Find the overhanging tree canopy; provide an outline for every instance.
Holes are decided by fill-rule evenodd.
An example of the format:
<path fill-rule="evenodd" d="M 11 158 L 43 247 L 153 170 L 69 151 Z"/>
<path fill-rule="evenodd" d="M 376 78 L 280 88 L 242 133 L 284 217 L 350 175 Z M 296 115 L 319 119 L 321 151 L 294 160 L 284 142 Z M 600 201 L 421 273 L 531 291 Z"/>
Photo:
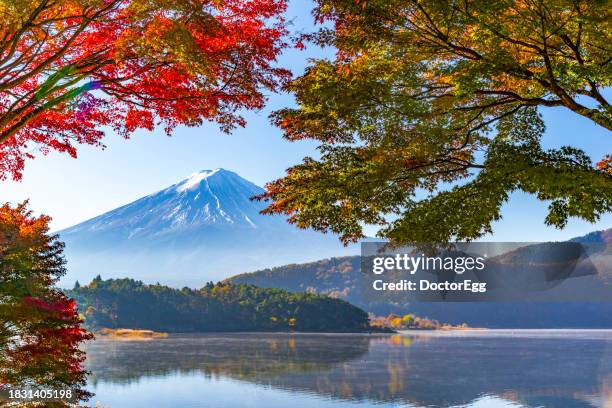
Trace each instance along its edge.
<path fill-rule="evenodd" d="M 263 89 L 274 90 L 288 73 L 272 66 L 283 45 L 284 30 L 281 14 L 285 8 L 284 0 L 9 0 L 0 2 L 0 180 L 7 177 L 20 178 L 25 159 L 33 156 L 35 147 L 44 153 L 54 150 L 76 155 L 76 144 L 100 145 L 104 127 L 113 129 L 126 137 L 138 128 L 151 129 L 160 123 L 169 132 L 178 125 L 196 126 L 206 120 L 217 121 L 224 131 L 245 123 L 236 110 L 262 108 L 264 101 Z"/>
<path fill-rule="evenodd" d="M 316 60 L 287 89 L 296 95 L 298 108 L 278 110 L 272 118 L 289 140 L 310 139 L 320 141 L 321 159 L 305 158 L 304 162 L 289 169 L 285 177 L 268 184 L 266 193 L 259 198 L 273 200 L 265 212 L 287 214 L 296 225 L 340 233 L 346 242 L 363 237 L 362 223 L 382 225 L 381 235 L 400 243 L 473 239 L 490 232 L 492 222 L 501 218 L 500 208 L 512 191 L 521 190 L 551 202 L 546 223 L 562 228 L 571 215 L 592 221 L 612 209 L 612 175 L 609 156 L 595 166 L 587 155 L 572 145 L 546 151 L 539 142 L 545 127 L 538 110 L 542 107 L 555 107 L 583 117 L 612 131 L 612 111 L 603 91 L 612 82 L 612 9 L 608 1 L 532 0 L 478 0 L 448 1 L 428 0 L 388 1 L 319 0 L 315 15 L 330 26 L 308 37 L 311 41 L 338 49 L 334 61 Z"/>

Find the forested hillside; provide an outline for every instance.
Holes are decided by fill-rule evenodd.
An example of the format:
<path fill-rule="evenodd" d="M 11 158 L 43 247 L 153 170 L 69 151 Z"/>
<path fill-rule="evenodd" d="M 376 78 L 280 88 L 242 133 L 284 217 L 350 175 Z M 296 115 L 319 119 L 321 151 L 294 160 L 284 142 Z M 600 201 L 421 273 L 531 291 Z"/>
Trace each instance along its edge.
<path fill-rule="evenodd" d="M 237 284 L 252 284 L 259 287 L 280 288 L 291 291 L 325 294 L 348 301 L 367 311 L 379 316 L 386 316 L 392 313 L 403 315 L 410 314 L 455 325 L 467 324 L 473 327 L 508 328 L 612 328 L 612 302 L 600 301 L 584 301 L 562 302 L 547 301 L 523 302 L 434 302 L 402 301 L 397 294 L 382 294 L 377 302 L 373 302 L 371 297 L 363 296 L 363 278 L 359 256 L 324 259 L 316 262 L 301 264 L 294 264 L 238 275 L 226 281 Z M 612 230 L 606 230 L 573 239 L 574 242 L 597 243 L 607 243 Z M 589 277 L 574 280 L 576 293 L 582 293 L 584 298 L 588 300 Z M 608 286 L 612 275 L 602 275 L 593 282 Z M 519 256 L 522 251 L 503 256 Z M 603 248 L 609 250 L 609 245 Z"/>
<path fill-rule="evenodd" d="M 237 275 L 227 280 L 228 282 L 253 284 L 259 287 L 276 287 L 295 292 L 306 292 L 327 294 L 333 297 L 340 297 L 352 301 L 359 301 L 358 293 L 360 284 L 361 273 L 360 256 L 347 256 L 345 257 L 335 257 L 302 264 L 294 264 L 278 267 L 265 269 L 254 272 Z"/>
<path fill-rule="evenodd" d="M 368 316 L 364 311 L 342 300 L 320 295 L 301 293 L 292 293 L 279 289 L 265 289 L 246 284 L 210 283 L 200 289 L 184 288 L 180 290 L 161 285 L 147 285 L 131 279 L 117 279 L 103 280 L 98 277 L 86 286 L 76 285 L 68 294 L 77 300 L 79 309 L 89 327 L 96 329 L 103 327 L 114 328 L 135 328 L 171 332 L 297 331 L 320 332 L 361 332 L 369 329 Z"/>

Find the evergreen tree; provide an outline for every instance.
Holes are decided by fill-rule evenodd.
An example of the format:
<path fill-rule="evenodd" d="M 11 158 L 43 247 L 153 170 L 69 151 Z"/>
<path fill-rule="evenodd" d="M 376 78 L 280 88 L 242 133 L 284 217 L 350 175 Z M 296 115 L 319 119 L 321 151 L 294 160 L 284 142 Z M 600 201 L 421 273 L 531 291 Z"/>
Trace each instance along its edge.
<path fill-rule="evenodd" d="M 278 289 L 265 289 L 250 285 L 221 282 L 215 284 L 208 282 L 202 289 L 196 290 L 185 288 L 179 290 L 160 285 L 147 285 L 131 279 L 110 279 L 90 283 L 70 292 L 84 311 L 87 325 L 93 329 L 108 328 L 136 328 L 170 332 L 249 331 L 291 331 L 360 332 L 370 330 L 367 314 L 361 309 L 342 300 L 320 295 L 301 293 L 293 293 Z"/>

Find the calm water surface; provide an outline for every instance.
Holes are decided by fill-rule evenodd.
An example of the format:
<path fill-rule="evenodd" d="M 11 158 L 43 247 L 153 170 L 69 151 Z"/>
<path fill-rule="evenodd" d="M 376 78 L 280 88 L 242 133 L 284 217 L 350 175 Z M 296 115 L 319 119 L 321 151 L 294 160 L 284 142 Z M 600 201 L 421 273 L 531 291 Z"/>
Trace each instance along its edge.
<path fill-rule="evenodd" d="M 91 400 L 112 408 L 123 407 L 250 407 L 254 408 L 349 407 L 562 407 L 591 407 L 612 408 L 612 331 L 512 331 L 492 330 L 465 332 L 408 332 L 397 335 L 240 334 L 175 335 L 168 338 L 146 341 L 114 341 L 101 339 L 87 345 L 88 369 L 92 371 L 88 388 L 97 395 Z"/>

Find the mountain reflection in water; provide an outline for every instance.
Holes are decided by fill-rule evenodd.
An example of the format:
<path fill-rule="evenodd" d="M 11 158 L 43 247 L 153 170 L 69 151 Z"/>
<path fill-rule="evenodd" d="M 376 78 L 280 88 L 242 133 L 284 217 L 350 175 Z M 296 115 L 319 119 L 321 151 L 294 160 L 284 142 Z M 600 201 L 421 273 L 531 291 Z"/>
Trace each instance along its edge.
<path fill-rule="evenodd" d="M 231 395 L 232 406 L 264 407 L 275 406 L 269 393 L 282 391 L 282 405 L 291 404 L 295 407 L 314 406 L 347 404 L 428 407 L 464 406 L 469 407 L 612 407 L 612 331 L 477 331 L 471 332 L 415 333 L 392 335 L 248 334 L 173 335 L 165 339 L 146 341 L 124 341 L 98 340 L 87 345 L 90 388 L 97 394 L 93 400 L 106 404 L 109 398 L 114 401 L 110 406 L 140 406 L 137 402 L 151 397 L 158 406 L 226 406 L 227 402 L 206 387 Z M 162 393 L 169 389 L 176 389 L 172 405 L 164 405 Z M 182 395 L 179 389 L 201 387 L 202 394 Z M 146 387 L 147 381 L 154 382 L 154 386 Z"/>

